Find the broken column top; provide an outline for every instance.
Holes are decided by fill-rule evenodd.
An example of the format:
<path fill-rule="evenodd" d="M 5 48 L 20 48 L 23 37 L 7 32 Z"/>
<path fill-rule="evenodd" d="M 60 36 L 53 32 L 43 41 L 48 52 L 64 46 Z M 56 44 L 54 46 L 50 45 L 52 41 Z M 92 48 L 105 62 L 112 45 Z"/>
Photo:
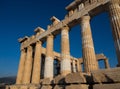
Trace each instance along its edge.
<path fill-rule="evenodd" d="M 65 9 L 69 11 L 73 9 L 79 4 L 83 1 L 81 0 L 74 0 L 73 2 L 68 5 Z"/>
<path fill-rule="evenodd" d="M 54 16 L 53 16 L 49 19 L 53 22 L 56 21 L 60 22 L 60 20 Z"/>
<path fill-rule="evenodd" d="M 60 22 L 60 20 L 54 16 L 49 19 L 53 22 L 53 26 L 54 25 Z"/>
<path fill-rule="evenodd" d="M 38 27 L 33 31 L 36 33 L 40 32 L 44 32 L 46 30 L 42 29 L 44 28 Z"/>
<path fill-rule="evenodd" d="M 22 38 L 20 38 L 17 40 L 21 43 L 28 39 L 30 37 L 26 36 Z"/>

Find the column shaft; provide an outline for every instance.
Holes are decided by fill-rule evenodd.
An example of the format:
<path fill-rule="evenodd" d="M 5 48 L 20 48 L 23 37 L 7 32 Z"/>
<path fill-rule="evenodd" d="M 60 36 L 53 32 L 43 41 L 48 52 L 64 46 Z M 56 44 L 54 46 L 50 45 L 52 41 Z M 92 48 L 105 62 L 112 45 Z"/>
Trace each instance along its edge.
<path fill-rule="evenodd" d="M 32 46 L 28 46 L 27 49 L 27 54 L 25 63 L 25 67 L 23 79 L 23 84 L 29 84 L 31 79 L 31 75 L 32 71 L 31 73 L 32 69 L 32 64 L 33 58 L 32 57 L 33 51 L 32 50 Z"/>
<path fill-rule="evenodd" d="M 53 61 L 54 63 L 53 54 L 53 37 L 54 39 L 53 35 L 49 35 L 47 38 L 47 42 L 46 53 L 45 64 L 44 77 L 44 78 L 48 78 L 52 79 L 53 77 Z"/>
<path fill-rule="evenodd" d="M 36 42 L 35 50 L 34 63 L 33 70 L 32 79 L 32 83 L 34 83 L 39 84 L 40 82 L 40 78 L 41 64 L 41 50 L 42 52 L 41 46 L 41 42 L 39 41 Z"/>
<path fill-rule="evenodd" d="M 79 60 L 78 58 L 77 63 L 77 72 L 81 72 L 82 70 Z"/>
<path fill-rule="evenodd" d="M 76 71 L 75 60 L 72 60 L 72 67 L 74 74 Z"/>
<path fill-rule="evenodd" d="M 70 57 L 70 53 L 69 40 L 69 27 L 65 26 L 67 27 L 63 27 L 61 33 L 61 74 L 64 76 L 68 74 L 69 73 L 71 73 L 71 68 Z"/>
<path fill-rule="evenodd" d="M 93 70 L 97 70 L 98 68 L 98 63 L 97 63 L 95 54 L 93 42 L 91 30 L 90 23 L 90 16 L 83 16 L 81 19 L 81 26 L 82 30 L 81 28 L 82 42 L 82 51 L 83 61 L 84 67 L 84 71 L 88 73 Z"/>
<path fill-rule="evenodd" d="M 110 68 L 110 66 L 108 60 L 109 59 L 105 59 L 104 61 L 105 67 L 106 69 Z"/>
<path fill-rule="evenodd" d="M 109 4 L 109 13 L 112 27 L 112 30 L 114 41 L 116 51 L 118 62 L 118 66 L 120 66 L 120 7 L 119 0 L 111 0 Z"/>
<path fill-rule="evenodd" d="M 18 71 L 16 82 L 16 84 L 22 84 L 22 82 L 24 71 L 24 66 L 26 58 L 26 53 L 25 49 L 23 49 L 21 50 L 21 54 L 20 61 Z"/>

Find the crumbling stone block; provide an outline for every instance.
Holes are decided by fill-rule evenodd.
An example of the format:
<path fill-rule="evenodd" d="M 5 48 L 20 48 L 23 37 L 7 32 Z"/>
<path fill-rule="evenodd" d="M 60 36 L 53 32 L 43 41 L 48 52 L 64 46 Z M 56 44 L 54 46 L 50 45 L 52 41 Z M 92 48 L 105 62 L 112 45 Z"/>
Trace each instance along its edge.
<path fill-rule="evenodd" d="M 59 75 L 55 77 L 54 80 L 54 84 L 65 84 L 65 77 L 61 75 Z"/>
<path fill-rule="evenodd" d="M 74 73 L 68 74 L 65 78 L 65 82 L 68 83 L 86 83 L 86 80 L 83 74 L 79 72 L 78 73 Z"/>
<path fill-rule="evenodd" d="M 28 89 L 28 86 L 21 86 L 20 89 Z"/>
<path fill-rule="evenodd" d="M 11 85 L 9 89 L 17 89 L 20 88 L 16 85 Z M 21 87 L 21 89 L 22 89 L 22 88 Z M 26 87 L 26 89 L 27 89 L 27 88 Z"/>
<path fill-rule="evenodd" d="M 51 89 L 53 88 L 49 85 L 47 86 L 42 86 L 42 88 L 40 89 Z"/>
<path fill-rule="evenodd" d="M 113 69 L 108 69 L 100 70 L 92 71 L 92 75 L 94 83 L 115 83 L 120 82 L 120 68 L 111 68 Z"/>
<path fill-rule="evenodd" d="M 52 84 L 52 80 L 51 82 L 50 78 L 47 78 L 42 80 L 42 84 Z"/>
<path fill-rule="evenodd" d="M 53 88 L 56 89 L 65 89 L 65 85 L 57 85 Z"/>
<path fill-rule="evenodd" d="M 116 83 L 118 84 L 97 84 L 93 86 L 93 89 L 120 89 L 120 83 Z"/>
<path fill-rule="evenodd" d="M 29 89 L 40 89 L 40 86 L 30 86 Z"/>
<path fill-rule="evenodd" d="M 66 88 L 64 89 L 88 89 L 88 85 L 82 84 L 78 84 L 76 85 L 72 85 L 66 86 Z"/>

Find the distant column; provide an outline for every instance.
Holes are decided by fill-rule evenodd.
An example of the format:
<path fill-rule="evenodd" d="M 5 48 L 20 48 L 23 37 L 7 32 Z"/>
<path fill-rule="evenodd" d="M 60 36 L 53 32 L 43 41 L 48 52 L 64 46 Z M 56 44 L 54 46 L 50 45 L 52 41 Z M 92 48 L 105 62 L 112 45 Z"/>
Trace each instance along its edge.
<path fill-rule="evenodd" d="M 116 52 L 118 60 L 118 65 L 120 68 L 120 2 L 119 4 L 120 1 L 118 0 L 110 0 L 109 7 L 110 21 L 111 19 L 112 30 L 114 41 L 115 46 L 116 50 Z"/>
<path fill-rule="evenodd" d="M 77 63 L 77 72 L 81 72 L 82 70 L 79 60 L 78 58 Z"/>
<path fill-rule="evenodd" d="M 16 84 L 22 84 L 22 82 L 24 71 L 24 66 L 26 58 L 26 53 L 25 49 L 23 49 L 21 50 L 21 54 L 20 61 L 18 71 L 16 82 Z"/>
<path fill-rule="evenodd" d="M 110 67 L 108 60 L 109 59 L 104 59 L 105 68 L 107 69 L 111 68 Z"/>
<path fill-rule="evenodd" d="M 72 64 L 74 64 L 72 66 L 74 74 L 76 71 L 75 60 L 72 60 Z"/>
<path fill-rule="evenodd" d="M 31 79 L 32 63 L 33 61 L 32 55 L 33 51 L 32 49 L 32 46 L 28 46 L 27 49 L 27 54 L 25 64 L 24 74 L 23 79 L 23 84 L 29 84 Z"/>
<path fill-rule="evenodd" d="M 41 53 L 42 49 L 41 46 L 42 42 L 41 41 L 37 41 L 36 43 L 35 50 L 34 63 L 33 70 L 32 79 L 32 83 L 39 84 L 40 82 L 40 77 L 41 67 L 40 63 L 41 65 Z"/>
<path fill-rule="evenodd" d="M 93 42 L 91 30 L 90 23 L 90 16 L 83 16 L 81 19 L 81 28 L 82 42 L 82 51 L 83 61 L 84 67 L 84 71 L 88 73 L 92 71 L 93 70 L 97 70 L 98 68 L 98 63 L 97 63 L 95 54 Z"/>
<path fill-rule="evenodd" d="M 71 73 L 71 66 L 70 57 L 70 53 L 69 40 L 69 28 L 70 27 L 66 26 L 62 28 L 61 31 L 61 74 L 64 76 L 70 73 Z"/>
<path fill-rule="evenodd" d="M 48 78 L 52 79 L 53 77 L 53 61 L 54 63 L 53 54 L 53 38 L 54 38 L 52 34 L 50 34 L 47 38 L 47 42 L 46 53 L 45 64 L 44 77 L 44 78 Z"/>

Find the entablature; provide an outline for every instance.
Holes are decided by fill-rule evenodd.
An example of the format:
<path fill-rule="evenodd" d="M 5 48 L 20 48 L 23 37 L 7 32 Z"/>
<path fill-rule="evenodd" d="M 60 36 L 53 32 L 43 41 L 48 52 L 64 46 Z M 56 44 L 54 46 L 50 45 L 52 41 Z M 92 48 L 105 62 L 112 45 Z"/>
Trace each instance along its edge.
<path fill-rule="evenodd" d="M 46 42 L 46 37 L 50 34 L 54 34 L 55 37 L 56 35 L 60 34 L 62 28 L 67 25 L 71 28 L 76 25 L 81 23 L 80 22 L 81 17 L 87 14 L 91 15 L 89 16 L 93 15 L 97 15 L 96 14 L 101 12 L 102 11 L 97 9 L 100 9 L 98 8 L 105 5 L 111 0 L 97 0 L 96 2 L 90 3 L 87 5 L 84 4 L 86 3 L 79 3 L 78 8 L 74 11 L 73 11 L 72 15 L 69 16 L 68 14 L 65 19 L 61 21 L 60 22 L 56 17 L 54 18 L 53 16 L 52 20 L 56 20 L 56 18 L 58 22 L 59 21 L 58 23 L 54 25 L 51 25 L 49 29 L 45 30 L 43 33 L 38 35 L 34 37 L 34 39 L 29 40 L 23 44 L 21 45 L 21 49 L 25 48 L 30 45 L 36 43 L 36 41 L 40 40 L 44 42 L 45 40 Z M 77 3 L 81 1 L 80 0 L 75 0 L 75 2 L 77 1 Z M 94 11 L 99 10 L 93 14 L 93 10 L 96 10 Z M 86 2 L 88 1 L 86 0 L 82 0 Z M 79 8 L 81 7 L 82 9 Z"/>

